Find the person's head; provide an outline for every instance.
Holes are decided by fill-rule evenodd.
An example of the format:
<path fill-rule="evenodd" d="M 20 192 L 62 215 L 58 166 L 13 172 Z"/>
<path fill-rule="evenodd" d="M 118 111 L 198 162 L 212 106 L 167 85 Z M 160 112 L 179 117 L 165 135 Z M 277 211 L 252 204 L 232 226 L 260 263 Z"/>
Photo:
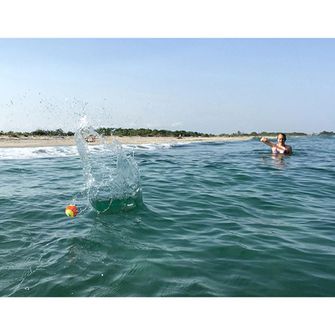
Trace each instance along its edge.
<path fill-rule="evenodd" d="M 285 144 L 286 140 L 286 135 L 283 133 L 279 133 L 277 136 L 277 140 L 279 144 Z"/>

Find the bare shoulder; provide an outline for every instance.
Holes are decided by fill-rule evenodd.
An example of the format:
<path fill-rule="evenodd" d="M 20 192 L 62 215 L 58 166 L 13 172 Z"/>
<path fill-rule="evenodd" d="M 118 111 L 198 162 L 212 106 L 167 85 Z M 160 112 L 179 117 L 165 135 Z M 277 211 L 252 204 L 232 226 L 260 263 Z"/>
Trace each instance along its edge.
<path fill-rule="evenodd" d="M 292 147 L 290 145 L 286 145 L 287 152 L 290 154 L 292 154 L 293 150 L 292 152 Z"/>

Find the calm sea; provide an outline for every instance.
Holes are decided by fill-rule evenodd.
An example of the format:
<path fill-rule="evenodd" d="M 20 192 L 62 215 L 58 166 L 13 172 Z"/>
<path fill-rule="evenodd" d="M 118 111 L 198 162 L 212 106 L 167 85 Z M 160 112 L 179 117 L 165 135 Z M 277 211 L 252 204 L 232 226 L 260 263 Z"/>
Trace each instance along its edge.
<path fill-rule="evenodd" d="M 335 137 L 310 137 L 288 139 L 295 152 L 291 157 L 273 157 L 266 146 L 255 140 L 226 143 L 200 143 L 173 145 L 128 146 L 123 149 L 133 153 L 140 172 L 143 201 L 143 205 L 130 211 L 110 214 L 99 214 L 90 207 L 82 210 L 74 220 L 65 216 L 64 209 L 85 185 L 82 166 L 76 147 L 24 148 L 0 148 L 0 296 L 45 297 L 133 296 L 183 296 L 255 297 L 296 296 L 335 296 Z"/>

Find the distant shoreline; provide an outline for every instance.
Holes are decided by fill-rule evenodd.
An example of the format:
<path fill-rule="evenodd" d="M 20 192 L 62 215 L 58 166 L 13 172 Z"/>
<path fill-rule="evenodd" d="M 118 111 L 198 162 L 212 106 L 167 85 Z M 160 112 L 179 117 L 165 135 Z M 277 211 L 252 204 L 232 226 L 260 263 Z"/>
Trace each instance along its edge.
<path fill-rule="evenodd" d="M 114 139 L 123 144 L 141 145 L 146 144 L 181 143 L 204 142 L 223 142 L 244 141 L 252 139 L 252 136 L 237 136 L 231 137 L 225 136 L 201 137 L 185 137 L 181 138 L 171 137 L 164 137 L 160 136 L 154 137 L 128 136 L 105 136 L 109 144 Z M 74 136 L 38 136 L 18 137 L 0 136 L 0 148 L 11 148 L 34 147 L 64 146 L 75 146 L 75 141 Z"/>

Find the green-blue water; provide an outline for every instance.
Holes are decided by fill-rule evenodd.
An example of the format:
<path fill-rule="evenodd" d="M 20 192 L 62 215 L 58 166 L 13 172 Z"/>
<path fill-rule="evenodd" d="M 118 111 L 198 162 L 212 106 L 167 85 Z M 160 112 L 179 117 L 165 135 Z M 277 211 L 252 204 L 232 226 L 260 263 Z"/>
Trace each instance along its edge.
<path fill-rule="evenodd" d="M 81 162 L 75 148 L 42 148 L 0 149 L 0 296 L 9 296 L 222 296 L 335 296 L 335 138 L 306 137 L 288 139 L 294 150 L 293 156 L 281 158 L 272 157 L 267 147 L 255 140 L 231 143 L 197 143 L 185 145 L 134 147 L 135 158 L 140 170 L 144 206 L 128 212 L 109 215 L 98 214 L 92 209 L 86 210 L 72 220 L 65 216 L 64 209 L 84 184 Z"/>

